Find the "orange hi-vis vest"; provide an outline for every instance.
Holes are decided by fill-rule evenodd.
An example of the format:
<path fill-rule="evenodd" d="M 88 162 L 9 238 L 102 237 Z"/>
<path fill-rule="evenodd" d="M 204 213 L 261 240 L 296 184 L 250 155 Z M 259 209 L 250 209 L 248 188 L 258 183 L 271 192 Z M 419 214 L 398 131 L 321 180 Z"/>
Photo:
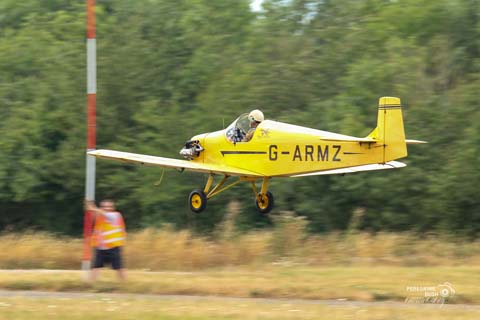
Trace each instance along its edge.
<path fill-rule="evenodd" d="M 95 223 L 92 236 L 92 246 L 102 250 L 109 249 L 116 247 L 123 246 L 125 243 L 126 234 L 124 221 L 121 214 L 118 212 L 107 212 L 102 214 L 98 214 L 95 219 Z"/>

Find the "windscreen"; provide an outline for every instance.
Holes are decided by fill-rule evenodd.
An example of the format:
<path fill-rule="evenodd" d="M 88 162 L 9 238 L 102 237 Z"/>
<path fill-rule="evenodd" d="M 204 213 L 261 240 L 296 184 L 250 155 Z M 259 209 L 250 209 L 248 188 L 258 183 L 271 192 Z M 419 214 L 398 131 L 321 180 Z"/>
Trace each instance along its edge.
<path fill-rule="evenodd" d="M 229 141 L 234 142 L 241 142 L 250 128 L 249 125 L 248 114 L 246 113 L 241 115 L 234 121 L 234 122 L 227 127 L 226 132 L 226 137 Z"/>

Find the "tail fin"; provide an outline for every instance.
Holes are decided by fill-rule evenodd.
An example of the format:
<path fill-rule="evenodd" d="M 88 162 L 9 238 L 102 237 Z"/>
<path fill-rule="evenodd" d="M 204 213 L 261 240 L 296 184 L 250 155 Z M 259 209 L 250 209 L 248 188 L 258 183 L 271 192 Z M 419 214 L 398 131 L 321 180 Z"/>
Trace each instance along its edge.
<path fill-rule="evenodd" d="M 405 157 L 407 156 L 407 151 L 403 121 L 401 105 L 400 99 L 395 97 L 383 97 L 379 99 L 377 126 L 368 136 L 369 138 L 373 138 L 382 142 L 383 146 L 383 163 L 393 160 Z"/>

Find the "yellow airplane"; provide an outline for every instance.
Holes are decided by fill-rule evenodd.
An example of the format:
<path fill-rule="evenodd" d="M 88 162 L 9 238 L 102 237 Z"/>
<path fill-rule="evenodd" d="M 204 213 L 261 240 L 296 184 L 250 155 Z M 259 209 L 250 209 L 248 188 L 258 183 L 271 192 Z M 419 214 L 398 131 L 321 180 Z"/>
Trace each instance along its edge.
<path fill-rule="evenodd" d="M 273 177 L 300 177 L 316 175 L 339 174 L 406 167 L 405 164 L 394 160 L 408 156 L 406 144 L 426 143 L 418 140 L 406 140 L 405 136 L 400 99 L 395 97 L 381 97 L 379 101 L 377 126 L 368 136 L 361 138 L 334 133 L 263 119 L 263 114 L 257 109 L 248 114 L 243 114 L 224 130 L 197 135 L 186 142 L 180 153 L 186 160 L 168 158 L 109 150 L 98 150 L 87 152 L 92 156 L 128 162 L 207 173 L 208 179 L 204 188 L 191 191 L 189 198 L 189 204 L 192 211 L 200 212 L 205 209 L 207 200 L 242 181 L 249 181 L 255 195 L 256 208 L 262 213 L 268 213 L 273 208 L 274 198 L 268 190 L 269 182 Z M 212 188 L 215 175 L 223 175 L 222 179 Z M 225 184 L 230 177 L 237 177 L 237 180 L 229 184 Z M 257 188 L 256 181 L 261 181 L 260 191 Z"/>

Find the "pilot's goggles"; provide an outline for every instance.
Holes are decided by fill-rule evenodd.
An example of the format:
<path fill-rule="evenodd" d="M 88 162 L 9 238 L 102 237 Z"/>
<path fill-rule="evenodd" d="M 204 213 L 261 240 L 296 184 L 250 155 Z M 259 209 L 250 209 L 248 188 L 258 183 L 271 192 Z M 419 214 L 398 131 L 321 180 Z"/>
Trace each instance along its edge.
<path fill-rule="evenodd" d="M 248 116 L 249 121 L 251 122 L 255 122 L 260 123 L 260 121 L 254 120 L 256 119 L 252 116 Z"/>

